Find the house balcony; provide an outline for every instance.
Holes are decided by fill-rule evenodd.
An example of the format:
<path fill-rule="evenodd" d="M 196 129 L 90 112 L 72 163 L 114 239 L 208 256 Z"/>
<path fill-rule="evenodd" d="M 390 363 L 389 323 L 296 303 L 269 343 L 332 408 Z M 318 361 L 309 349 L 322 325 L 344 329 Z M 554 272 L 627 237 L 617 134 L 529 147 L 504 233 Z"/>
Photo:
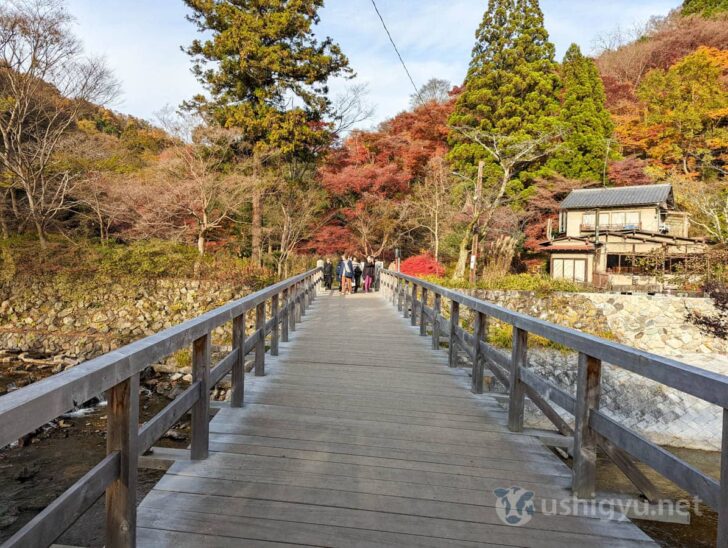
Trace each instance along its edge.
<path fill-rule="evenodd" d="M 621 231 L 625 231 L 642 230 L 642 223 L 626 223 L 624 224 L 599 224 L 599 231 L 610 231 L 614 232 Z M 594 224 L 580 224 L 580 232 L 595 232 L 596 228 Z"/>

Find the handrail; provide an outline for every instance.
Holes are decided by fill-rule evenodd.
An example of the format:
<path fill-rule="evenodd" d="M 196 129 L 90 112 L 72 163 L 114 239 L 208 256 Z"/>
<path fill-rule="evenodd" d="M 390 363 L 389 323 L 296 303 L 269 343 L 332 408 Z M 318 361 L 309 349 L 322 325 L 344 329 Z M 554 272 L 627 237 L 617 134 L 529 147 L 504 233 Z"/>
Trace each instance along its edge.
<path fill-rule="evenodd" d="M 444 332 L 449 340 L 449 366 L 457 367 L 457 348 L 464 350 L 472 360 L 472 392 L 483 393 L 483 368 L 487 366 L 508 391 L 508 428 L 518 433 L 523 430 L 525 397 L 529 398 L 555 426 L 562 435 L 574 437 L 572 487 L 574 495 L 581 498 L 594 498 L 596 483 L 596 448 L 602 449 L 650 501 L 658 498 L 658 491 L 631 460 L 630 456 L 646 464 L 693 495 L 700 497 L 719 512 L 718 546 L 728 546 L 728 377 L 669 358 L 647 352 L 510 310 L 409 275 L 385 270 L 382 274 L 386 296 L 415 326 L 419 315 L 420 335 L 426 335 L 428 322 L 432 327 L 433 348 L 440 348 L 440 333 Z M 720 481 L 708 476 L 659 446 L 599 410 L 602 361 L 724 408 Z M 576 397 L 570 394 L 528 368 L 527 343 L 529 334 L 535 334 L 579 352 Z M 490 317 L 513 326 L 513 343 L 510 359 L 487 343 L 487 327 Z M 460 318 L 462 305 L 475 312 L 475 323 L 472 335 L 461 327 Z M 451 301 L 450 319 L 439 313 L 443 297 Z M 574 426 L 569 425 L 552 404 L 574 417 Z M 435 306 L 428 307 L 428 294 L 434 297 Z"/>
<path fill-rule="evenodd" d="M 143 453 L 187 412 L 192 414 L 191 459 L 205 459 L 209 449 L 209 391 L 230 372 L 231 376 L 231 407 L 241 407 L 244 403 L 245 355 L 255 350 L 255 376 L 265 375 L 265 339 L 270 334 L 272 355 L 277 355 L 279 338 L 284 343 L 308 305 L 314 300 L 317 286 L 321 281 L 321 268 L 315 268 L 212 310 L 198 317 L 177 325 L 0 397 L 0 448 L 5 446 L 103 392 L 107 392 L 107 457 L 79 480 L 8 540 L 2 546 L 49 546 L 105 491 L 106 495 L 106 547 L 133 547 L 136 539 L 136 481 L 138 456 Z M 193 349 L 192 384 L 161 411 L 140 427 L 138 422 L 140 372 L 148 366 L 190 345 Z M 233 349 L 211 369 L 210 357 L 212 331 L 232 321 Z M 245 338 L 245 314 L 256 309 L 256 329 Z M 271 318 L 266 322 L 266 304 L 270 300 Z"/>

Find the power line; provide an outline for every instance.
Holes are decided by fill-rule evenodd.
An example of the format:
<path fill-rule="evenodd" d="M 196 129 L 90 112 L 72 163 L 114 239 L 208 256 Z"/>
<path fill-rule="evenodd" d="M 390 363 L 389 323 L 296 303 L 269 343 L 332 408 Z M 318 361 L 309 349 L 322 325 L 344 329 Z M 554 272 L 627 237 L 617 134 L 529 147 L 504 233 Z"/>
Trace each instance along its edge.
<path fill-rule="evenodd" d="M 411 83 L 416 95 L 421 102 L 422 100 L 419 90 L 412 77 L 402 57 L 385 22 L 376 4 L 375 0 L 370 0 L 391 43 Z"/>

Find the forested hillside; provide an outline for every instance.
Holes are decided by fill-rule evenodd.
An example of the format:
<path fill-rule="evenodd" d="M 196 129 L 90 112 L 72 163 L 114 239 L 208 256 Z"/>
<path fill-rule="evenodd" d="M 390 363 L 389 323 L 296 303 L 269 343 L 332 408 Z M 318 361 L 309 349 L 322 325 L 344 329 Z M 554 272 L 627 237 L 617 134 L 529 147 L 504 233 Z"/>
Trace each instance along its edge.
<path fill-rule="evenodd" d="M 477 270 L 498 274 L 538 267 L 537 243 L 545 239 L 549 219 L 555 219 L 558 202 L 573 188 L 671 182 L 680 206 L 692 214 L 694 235 L 725 246 L 728 239 L 728 5 L 724 0 L 690 0 L 666 17 L 656 18 L 635 32 L 594 37 L 600 47 L 592 59 L 575 44 L 558 60 L 537 0 L 490 0 L 477 33 L 465 82 L 450 83 L 434 78 L 412 97 L 411 108 L 367 131 L 351 129 L 369 117 L 365 87 L 352 84 L 342 96 L 330 95 L 327 84 L 334 77 L 352 78 L 356 70 L 334 40 L 315 35 L 322 0 L 268 2 L 257 9 L 251 3 L 186 0 L 191 22 L 205 37 L 185 46 L 194 73 L 207 91 L 149 123 L 108 109 L 119 85 L 102 60 L 91 57 L 73 35 L 70 15 L 62 2 L 37 0 L 0 6 L 0 248 L 5 279 L 29 270 L 93 274 L 129 269 L 147 275 L 284 275 L 316 256 L 349 253 L 392 259 L 397 248 L 406 256 L 429 253 L 457 278 L 465 277 L 473 236 L 477 234 L 482 257 Z"/>

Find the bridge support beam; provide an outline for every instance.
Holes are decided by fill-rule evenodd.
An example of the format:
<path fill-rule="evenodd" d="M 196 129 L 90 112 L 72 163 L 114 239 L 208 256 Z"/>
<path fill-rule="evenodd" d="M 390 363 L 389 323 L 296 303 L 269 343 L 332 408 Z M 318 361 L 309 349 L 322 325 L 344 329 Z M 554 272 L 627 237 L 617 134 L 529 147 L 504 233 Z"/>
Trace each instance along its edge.
<path fill-rule="evenodd" d="M 579 352 L 578 360 L 574 443 L 574 458 L 572 488 L 574 496 L 581 498 L 594 498 L 596 490 L 597 437 L 589 425 L 591 412 L 598 409 L 601 392 L 601 360 Z"/>

